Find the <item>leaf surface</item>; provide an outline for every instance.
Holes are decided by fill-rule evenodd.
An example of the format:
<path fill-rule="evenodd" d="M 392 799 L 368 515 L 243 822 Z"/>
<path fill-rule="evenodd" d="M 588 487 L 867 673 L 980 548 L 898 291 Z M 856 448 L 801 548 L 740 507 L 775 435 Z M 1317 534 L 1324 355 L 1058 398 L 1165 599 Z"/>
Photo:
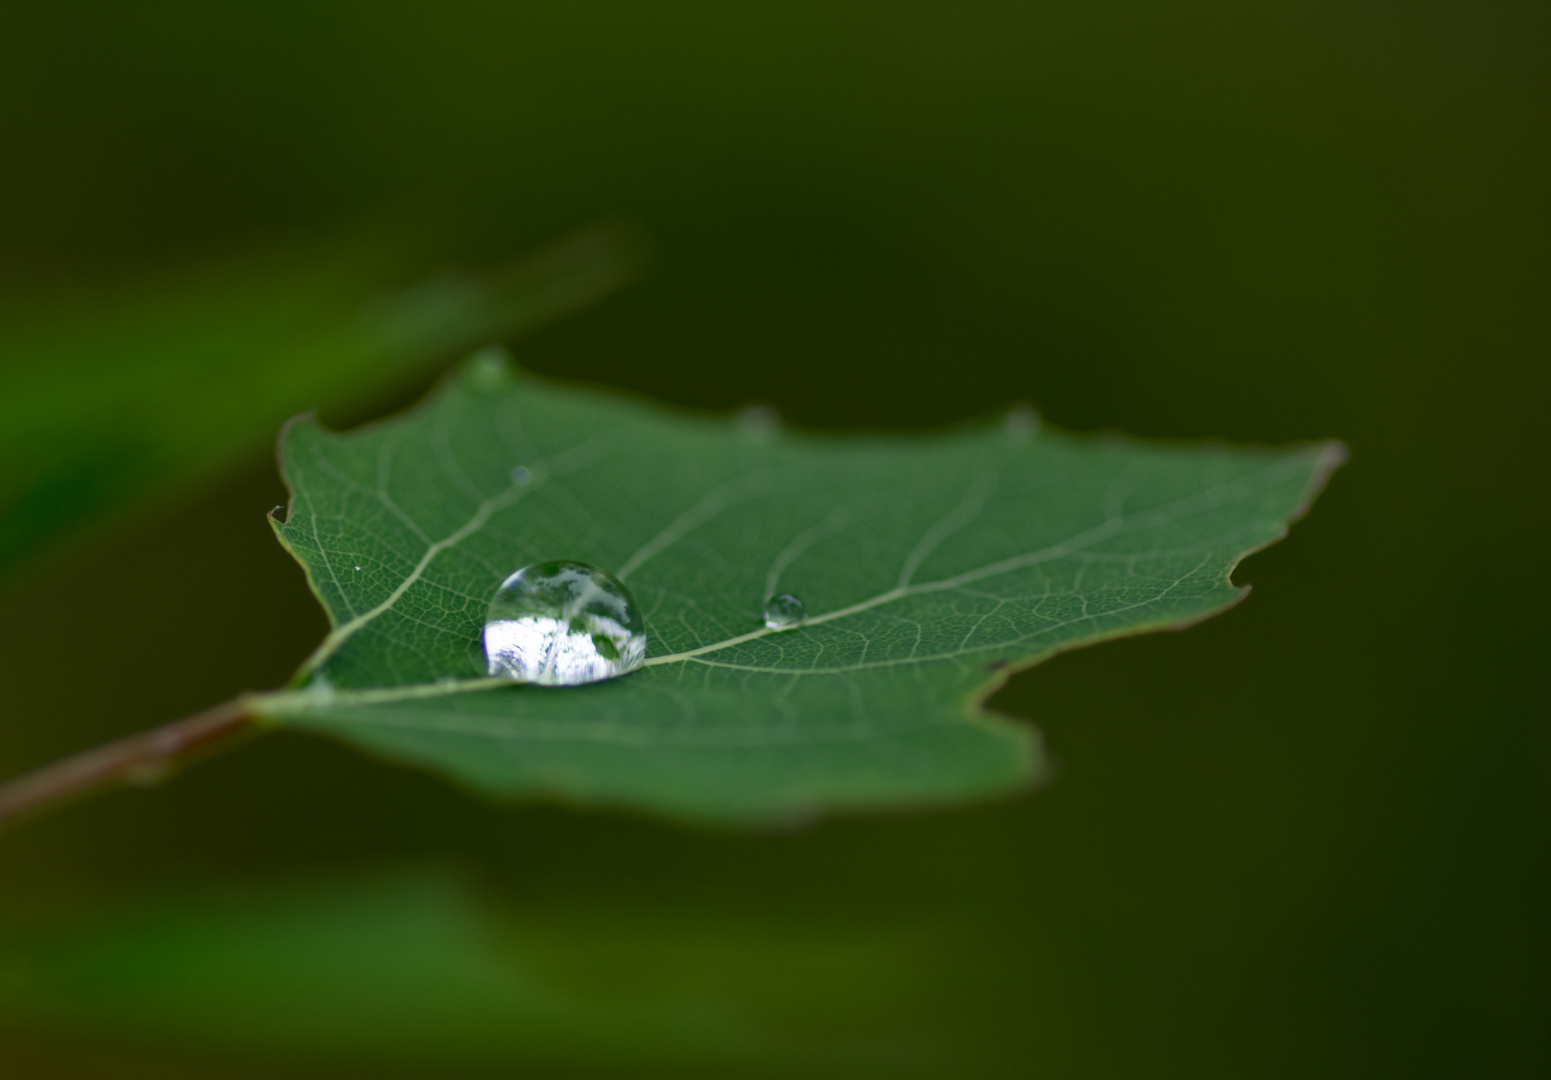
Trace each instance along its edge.
<path fill-rule="evenodd" d="M 942 803 L 1018 789 L 1041 776 L 1041 753 L 1033 729 L 982 712 L 978 703 L 1015 668 L 1102 638 L 1187 624 L 1228 607 L 1243 594 L 1228 578 L 1242 556 L 1280 537 L 1340 458 L 1335 443 L 1280 450 L 1191 447 L 1081 438 L 1034 430 L 1021 419 L 928 437 L 823 438 L 775 433 L 759 423 L 690 417 L 516 375 L 487 353 L 407 416 L 344 435 L 302 421 L 289 427 L 281 459 L 294 498 L 278 536 L 303 565 L 334 626 L 292 690 L 259 701 L 269 719 L 335 735 L 389 758 L 430 766 L 494 796 L 546 795 L 711 820 L 771 819 L 835 809 Z M 520 566 L 552 558 L 592 562 L 625 580 L 644 612 L 650 644 L 644 668 L 612 681 L 568 689 L 502 684 L 486 678 L 480 636 L 488 602 L 501 581 Z M 764 601 L 788 592 L 803 600 L 807 623 L 781 632 L 762 627 Z"/>

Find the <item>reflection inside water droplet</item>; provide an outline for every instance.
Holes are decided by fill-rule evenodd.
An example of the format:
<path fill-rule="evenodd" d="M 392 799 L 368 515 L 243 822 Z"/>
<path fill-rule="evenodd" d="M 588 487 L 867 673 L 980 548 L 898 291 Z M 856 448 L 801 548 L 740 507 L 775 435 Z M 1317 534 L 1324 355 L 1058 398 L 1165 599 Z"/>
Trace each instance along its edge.
<path fill-rule="evenodd" d="M 510 477 L 513 483 L 518 486 L 523 486 L 527 484 L 531 481 L 531 472 L 527 467 L 519 465 L 513 468 L 510 473 Z"/>
<path fill-rule="evenodd" d="M 620 676 L 640 666 L 645 658 L 647 640 L 639 611 L 624 584 L 595 566 L 573 561 L 551 561 L 528 566 L 505 579 L 490 605 L 483 633 L 489 673 L 518 681 L 559 686 L 578 685 Z"/>
<path fill-rule="evenodd" d="M 767 628 L 777 630 L 793 627 L 801 623 L 806 618 L 803 604 L 795 595 L 783 594 L 767 601 L 764 607 L 764 621 Z"/>

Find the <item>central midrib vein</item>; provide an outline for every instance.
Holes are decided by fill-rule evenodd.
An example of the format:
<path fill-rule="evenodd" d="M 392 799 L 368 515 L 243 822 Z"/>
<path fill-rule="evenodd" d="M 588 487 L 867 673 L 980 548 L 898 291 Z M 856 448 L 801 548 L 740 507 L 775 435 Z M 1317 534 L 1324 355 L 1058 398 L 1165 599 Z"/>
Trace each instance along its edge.
<path fill-rule="evenodd" d="M 863 601 L 813 617 L 791 629 L 810 627 L 845 618 L 913 595 L 956 588 L 984 578 L 1063 556 L 1118 532 L 1124 519 L 1113 519 L 1057 545 L 1015 557 L 939 581 L 909 586 L 898 586 Z M 291 711 L 287 706 L 305 708 L 313 704 L 381 704 L 481 691 L 515 683 L 500 676 L 358 690 L 307 689 L 280 691 L 253 697 L 254 705 L 272 712 Z M 788 630 L 766 627 L 697 648 L 647 659 L 642 667 L 679 663 Z M 438 551 L 453 543 L 473 527 L 473 521 L 429 551 L 421 561 L 421 570 Z M 337 629 L 332 639 L 347 627 L 364 624 L 392 603 L 392 598 Z M 327 638 L 304 670 L 311 671 L 332 652 Z M 398 596 L 411 582 L 407 580 L 396 592 Z"/>

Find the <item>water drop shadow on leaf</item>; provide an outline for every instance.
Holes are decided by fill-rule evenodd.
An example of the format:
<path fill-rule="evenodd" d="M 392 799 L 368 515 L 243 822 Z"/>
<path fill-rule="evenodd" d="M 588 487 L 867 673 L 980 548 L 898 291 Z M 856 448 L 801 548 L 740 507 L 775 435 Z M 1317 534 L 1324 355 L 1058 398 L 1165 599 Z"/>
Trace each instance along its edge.
<path fill-rule="evenodd" d="M 616 677 L 637 669 L 645 660 L 647 640 L 638 606 L 623 583 L 599 568 L 580 562 L 560 560 L 533 564 L 514 573 L 503 582 L 490 604 L 482 636 L 490 675 L 520 682 L 551 686 L 576 686 Z"/>

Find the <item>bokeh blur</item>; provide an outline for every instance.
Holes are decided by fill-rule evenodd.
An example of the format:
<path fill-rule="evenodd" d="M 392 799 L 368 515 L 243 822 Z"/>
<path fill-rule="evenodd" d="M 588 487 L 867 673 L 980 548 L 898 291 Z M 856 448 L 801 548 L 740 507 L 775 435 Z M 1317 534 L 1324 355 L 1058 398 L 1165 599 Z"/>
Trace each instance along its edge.
<path fill-rule="evenodd" d="M 0 776 L 285 680 L 325 626 L 263 516 L 286 497 L 266 449 L 280 416 L 313 408 L 344 425 L 408 405 L 466 342 L 427 331 L 408 354 L 372 352 L 351 327 L 364 300 L 451 282 L 504 282 L 548 245 L 602 220 L 643 239 L 635 281 L 566 319 L 492 322 L 526 368 L 700 410 L 766 403 L 801 429 L 910 430 L 952 424 L 1027 401 L 1064 429 L 1267 443 L 1338 436 L 1353 454 L 1307 520 L 1239 570 L 1254 596 L 1203 626 L 1070 653 L 1012 680 L 992 706 L 1042 727 L 1058 773 L 1037 795 L 947 812 L 838 819 L 786 832 L 732 835 L 604 812 L 481 803 L 437 779 L 301 735 L 269 735 L 150 789 L 115 793 L 0 835 L 0 1076 L 196 1078 L 420 1076 L 1526 1077 L 1551 1075 L 1551 728 L 1544 720 L 1547 366 L 1551 313 L 1551 8 L 1530 2 L 831 2 L 95 4 L 0 4 L 0 471 L 0 555 Z"/>

